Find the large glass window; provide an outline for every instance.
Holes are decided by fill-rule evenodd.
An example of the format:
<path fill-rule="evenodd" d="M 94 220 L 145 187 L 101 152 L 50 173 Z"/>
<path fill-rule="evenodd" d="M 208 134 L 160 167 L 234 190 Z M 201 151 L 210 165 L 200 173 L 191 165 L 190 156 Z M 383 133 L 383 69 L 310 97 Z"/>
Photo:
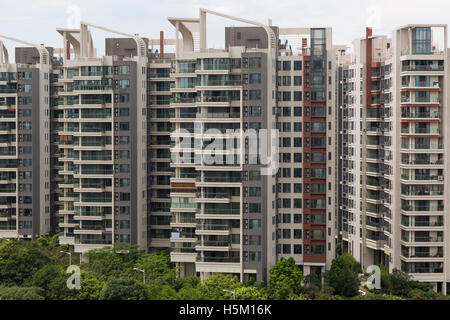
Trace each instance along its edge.
<path fill-rule="evenodd" d="M 431 53 L 431 28 L 427 27 L 419 27 L 414 29 L 413 30 L 413 54 L 427 54 Z"/>

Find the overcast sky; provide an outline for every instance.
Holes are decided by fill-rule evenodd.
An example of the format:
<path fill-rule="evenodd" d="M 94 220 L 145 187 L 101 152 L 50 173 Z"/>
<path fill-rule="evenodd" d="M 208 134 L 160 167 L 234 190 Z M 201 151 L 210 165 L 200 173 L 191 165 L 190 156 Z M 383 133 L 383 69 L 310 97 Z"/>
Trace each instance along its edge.
<path fill-rule="evenodd" d="M 274 25 L 282 27 L 333 27 L 333 40 L 335 44 L 348 44 L 356 38 L 362 37 L 366 26 L 373 26 L 375 34 L 390 34 L 394 28 L 407 24 L 420 23 L 437 23 L 446 24 L 450 22 L 450 0 L 312 0 L 153 0 L 34 0 L 8 1 L 2 0 L 0 14 L 0 34 L 7 35 L 39 44 L 43 43 L 48 46 L 61 47 L 61 37 L 54 29 L 72 27 L 78 18 L 78 11 L 81 20 L 129 33 L 138 33 L 142 36 L 158 39 L 160 30 L 164 30 L 167 38 L 174 38 L 174 29 L 166 17 L 198 17 L 198 9 L 202 7 L 236 16 L 266 23 L 270 17 Z M 239 24 L 220 18 L 208 16 L 208 45 L 212 47 L 221 47 L 224 41 L 224 26 L 239 25 Z M 95 31 L 93 35 L 99 54 L 104 51 L 104 38 L 114 36 L 108 33 Z M 16 44 L 4 41 L 10 50 Z"/>

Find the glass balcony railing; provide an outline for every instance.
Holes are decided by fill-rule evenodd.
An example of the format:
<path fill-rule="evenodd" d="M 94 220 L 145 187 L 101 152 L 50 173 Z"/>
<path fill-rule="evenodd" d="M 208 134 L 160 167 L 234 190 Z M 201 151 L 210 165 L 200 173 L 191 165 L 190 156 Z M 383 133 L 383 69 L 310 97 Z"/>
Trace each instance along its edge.
<path fill-rule="evenodd" d="M 227 231 L 231 229 L 230 225 L 223 225 L 205 224 L 199 224 L 201 225 L 197 225 L 196 230 L 213 231 Z"/>
<path fill-rule="evenodd" d="M 402 113 L 401 117 L 404 118 L 415 119 L 419 118 L 428 119 L 436 119 L 440 118 L 440 114 L 438 112 L 430 113 L 411 113 L 407 112 L 409 113 Z"/>
<path fill-rule="evenodd" d="M 202 257 L 204 258 L 199 258 L 198 257 L 197 262 L 216 263 L 238 263 L 240 262 L 240 258 L 236 258 L 218 257 Z"/>
<path fill-rule="evenodd" d="M 424 66 L 420 65 L 411 65 L 409 66 L 403 66 L 402 68 L 402 72 L 417 71 L 444 71 L 444 66 L 434 65 L 428 65 Z"/>

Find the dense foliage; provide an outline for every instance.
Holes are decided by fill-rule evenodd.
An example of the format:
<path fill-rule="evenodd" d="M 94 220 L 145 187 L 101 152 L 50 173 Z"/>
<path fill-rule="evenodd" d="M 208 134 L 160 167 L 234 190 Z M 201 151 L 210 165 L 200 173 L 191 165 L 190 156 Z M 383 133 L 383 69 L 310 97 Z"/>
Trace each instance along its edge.
<path fill-rule="evenodd" d="M 268 285 L 251 281 L 243 283 L 231 275 L 219 274 L 210 277 L 202 282 L 198 277 L 178 278 L 176 267 L 171 263 L 168 252 L 145 253 L 132 246 L 124 245 L 91 251 L 85 254 L 85 260 L 80 264 L 79 254 L 72 253 L 72 263 L 81 266 L 81 288 L 77 290 L 69 290 L 66 284 L 69 276 L 66 272 L 69 262 L 69 246 L 59 245 L 58 236 L 46 235 L 34 241 L 0 240 L 0 300 L 167 300 L 330 300 L 354 299 L 359 300 L 444 299 L 447 298 L 432 291 L 429 285 L 412 281 L 406 273 L 395 269 L 391 275 L 383 266 L 381 276 L 382 290 L 369 290 L 370 294 L 363 296 L 359 295 L 360 281 L 358 277 L 361 267 L 351 256 L 343 254 L 334 260 L 330 269 L 324 274 L 312 273 L 304 277 L 293 259 L 281 259 L 270 271 L 270 280 Z M 139 270 L 145 270 L 145 284 L 143 274 Z"/>

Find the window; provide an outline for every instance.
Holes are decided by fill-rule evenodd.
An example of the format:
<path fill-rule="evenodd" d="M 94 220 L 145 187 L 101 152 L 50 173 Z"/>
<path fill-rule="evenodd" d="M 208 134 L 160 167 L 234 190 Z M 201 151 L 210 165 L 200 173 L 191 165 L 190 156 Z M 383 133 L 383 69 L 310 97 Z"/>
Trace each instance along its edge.
<path fill-rule="evenodd" d="M 119 181 L 120 188 L 121 187 L 127 187 L 131 185 L 130 180 L 129 178 L 121 178 Z"/>
<path fill-rule="evenodd" d="M 302 86 L 302 76 L 294 76 L 294 86 Z"/>
<path fill-rule="evenodd" d="M 295 91 L 294 94 L 294 101 L 302 101 L 302 91 Z"/>
<path fill-rule="evenodd" d="M 130 151 L 128 150 L 120 150 L 119 153 L 119 159 L 129 159 L 130 157 Z"/>
<path fill-rule="evenodd" d="M 123 66 L 119 66 L 119 74 L 125 75 L 123 74 L 129 74 L 130 72 L 130 66 L 126 65 L 121 65 Z"/>
<path fill-rule="evenodd" d="M 295 229 L 294 232 L 294 239 L 302 239 L 302 230 L 300 229 Z"/>
<path fill-rule="evenodd" d="M 119 214 L 122 215 L 129 215 L 130 213 L 130 207 L 126 206 L 123 206 L 119 207 Z"/>
<path fill-rule="evenodd" d="M 282 125 L 283 132 L 291 132 L 291 123 L 289 122 L 284 122 Z"/>
<path fill-rule="evenodd" d="M 261 179 L 261 172 L 259 171 L 249 171 L 249 181 L 260 181 Z"/>
<path fill-rule="evenodd" d="M 289 76 L 283 76 L 282 78 L 283 80 L 282 85 L 285 86 L 290 86 L 291 84 L 291 77 Z"/>
<path fill-rule="evenodd" d="M 262 62 L 262 58 L 260 57 L 250 57 L 248 63 L 249 69 L 254 69 L 261 68 Z"/>
<path fill-rule="evenodd" d="M 283 229 L 282 235 L 283 233 L 283 239 L 291 239 L 291 230 L 289 229 Z"/>
<path fill-rule="evenodd" d="M 259 187 L 249 187 L 249 197 L 261 197 L 261 188 Z"/>
<path fill-rule="evenodd" d="M 294 178 L 302 178 L 302 168 L 294 168 Z"/>
<path fill-rule="evenodd" d="M 261 112 L 262 108 L 259 106 L 252 106 L 250 107 L 249 108 L 249 116 L 261 116 Z"/>
<path fill-rule="evenodd" d="M 130 101 L 130 97 L 129 94 L 120 94 L 119 97 L 119 102 L 122 103 L 128 103 Z"/>
<path fill-rule="evenodd" d="M 302 123 L 300 122 L 295 122 L 294 125 L 294 132 L 302 132 Z"/>
<path fill-rule="evenodd" d="M 294 193 L 302 193 L 302 184 L 300 183 L 294 183 Z"/>
<path fill-rule="evenodd" d="M 249 90 L 249 100 L 261 100 L 261 90 Z"/>
<path fill-rule="evenodd" d="M 294 153 L 294 163 L 301 163 L 302 161 L 302 153 Z"/>
<path fill-rule="evenodd" d="M 282 170 L 282 174 L 283 178 L 290 178 L 291 176 L 291 169 L 289 168 L 283 168 Z"/>
<path fill-rule="evenodd" d="M 121 220 L 120 223 L 120 229 L 129 229 L 130 227 L 130 221 L 128 220 Z"/>
<path fill-rule="evenodd" d="M 260 229 L 262 225 L 261 220 L 262 219 L 250 219 L 249 222 L 249 229 L 253 230 Z"/>
<path fill-rule="evenodd" d="M 282 218 L 283 223 L 291 223 L 291 214 L 284 214 L 282 215 L 283 219 Z"/>
<path fill-rule="evenodd" d="M 23 109 L 22 112 L 23 117 L 31 117 L 32 115 L 32 110 L 30 109 Z"/>
<path fill-rule="evenodd" d="M 24 86 L 23 84 L 23 89 L 22 91 L 26 93 L 30 93 L 32 90 L 32 85 L 30 84 L 25 84 Z"/>
<path fill-rule="evenodd" d="M 130 141 L 130 137 L 128 136 L 120 136 L 119 139 L 119 144 L 122 145 L 128 145 Z"/>
<path fill-rule="evenodd" d="M 290 71 L 291 69 L 291 62 L 289 61 L 283 61 L 283 71 Z"/>
<path fill-rule="evenodd" d="M 294 208 L 299 209 L 303 208 L 302 207 L 302 199 L 294 199 Z"/>
<path fill-rule="evenodd" d="M 249 75 L 249 83 L 252 84 L 261 84 L 261 74 L 259 73 L 253 73 Z"/>
<path fill-rule="evenodd" d="M 130 127 L 129 129 L 129 122 L 121 122 L 119 127 L 120 131 L 129 131 Z"/>
<path fill-rule="evenodd" d="M 261 260 L 261 252 L 259 251 L 255 252 L 249 252 L 249 262 L 260 262 Z"/>
<path fill-rule="evenodd" d="M 419 27 L 413 29 L 413 54 L 427 54 L 431 53 L 431 28 L 427 27 Z"/>
<path fill-rule="evenodd" d="M 282 101 L 291 101 L 291 92 L 289 91 L 285 91 L 287 92 L 282 92 Z"/>
<path fill-rule="evenodd" d="M 294 69 L 295 71 L 299 71 L 302 70 L 302 61 L 294 61 Z"/>
<path fill-rule="evenodd" d="M 130 80 L 128 79 L 123 79 L 119 80 L 119 88 L 122 89 L 126 89 L 130 88 Z"/>
<path fill-rule="evenodd" d="M 25 146 L 27 147 L 23 147 L 23 152 L 21 153 L 26 154 L 32 154 L 32 147 L 30 146 Z"/>
<path fill-rule="evenodd" d="M 284 244 L 282 245 L 283 249 L 283 254 L 290 254 L 291 252 L 291 245 L 289 244 Z"/>
<path fill-rule="evenodd" d="M 24 121 L 23 123 L 22 121 L 23 130 L 31 130 L 32 128 L 32 122 L 28 121 Z"/>
<path fill-rule="evenodd" d="M 32 73 L 30 72 L 23 72 L 23 79 L 26 80 L 31 80 L 32 78 Z"/>
<path fill-rule="evenodd" d="M 119 238 L 121 243 L 129 243 L 131 242 L 131 238 L 129 234 L 120 234 Z"/>
<path fill-rule="evenodd" d="M 262 207 L 260 203 L 250 203 L 249 206 L 249 213 L 261 213 L 261 209 Z"/>
<path fill-rule="evenodd" d="M 23 228 L 26 229 L 32 229 L 32 221 L 24 221 L 23 224 Z"/>
<path fill-rule="evenodd" d="M 22 97 L 22 105 L 28 105 L 32 104 L 32 98 L 30 97 Z"/>
<path fill-rule="evenodd" d="M 119 171 L 122 173 L 129 173 L 130 171 L 130 165 L 128 164 L 123 164 L 119 165 Z"/>
<path fill-rule="evenodd" d="M 120 193 L 120 201 L 130 201 L 130 193 Z"/>
<path fill-rule="evenodd" d="M 294 254 L 302 254 L 302 245 L 295 244 L 294 247 Z"/>
<path fill-rule="evenodd" d="M 294 138 L 294 147 L 302 147 L 302 138 Z"/>
<path fill-rule="evenodd" d="M 301 224 L 302 222 L 302 214 L 294 214 L 294 223 L 297 224 Z"/>
<path fill-rule="evenodd" d="M 302 107 L 294 107 L 294 116 L 296 116 L 301 117 L 302 115 Z"/>
<path fill-rule="evenodd" d="M 128 117 L 130 114 L 129 108 L 120 108 L 119 111 L 119 116 L 122 117 Z"/>
<path fill-rule="evenodd" d="M 282 184 L 283 188 L 283 193 L 290 193 L 291 191 L 291 184 L 289 183 L 284 183 Z"/>

